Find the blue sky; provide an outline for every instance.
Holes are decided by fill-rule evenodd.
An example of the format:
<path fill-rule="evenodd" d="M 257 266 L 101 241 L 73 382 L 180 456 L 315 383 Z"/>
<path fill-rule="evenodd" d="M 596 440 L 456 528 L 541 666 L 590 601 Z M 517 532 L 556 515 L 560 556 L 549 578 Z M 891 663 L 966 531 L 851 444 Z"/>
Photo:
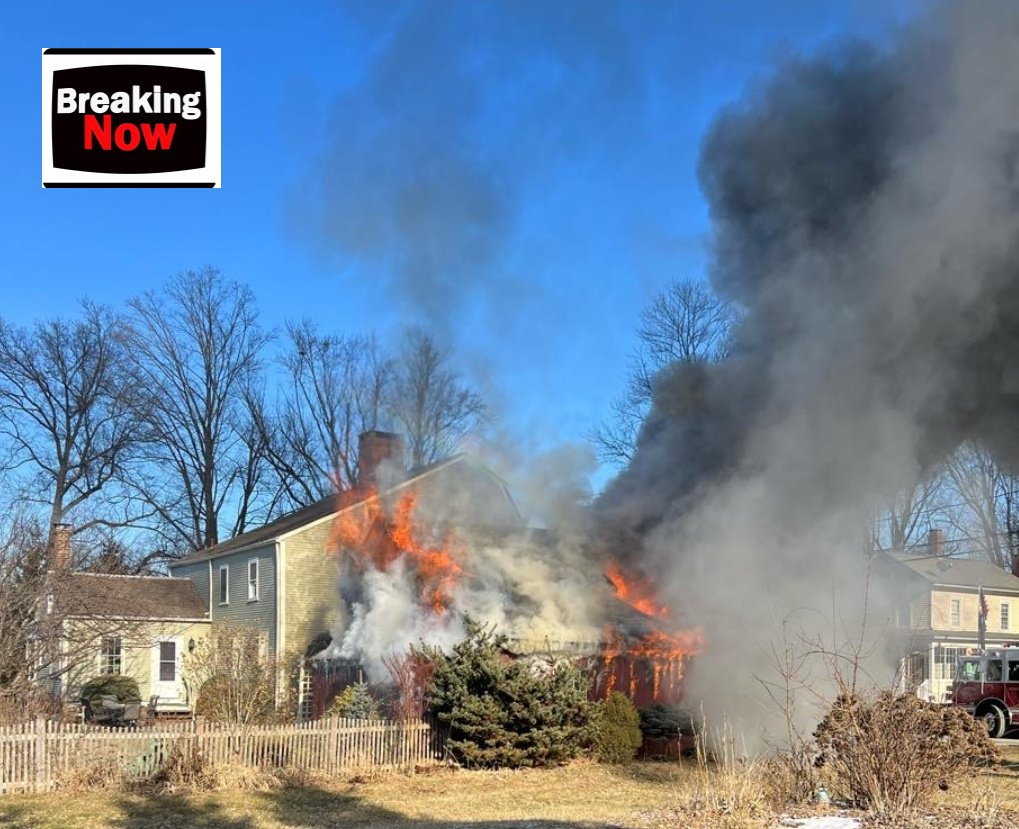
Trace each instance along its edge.
<path fill-rule="evenodd" d="M 425 324 L 456 349 L 461 368 L 483 387 L 499 413 L 503 437 L 528 455 L 582 439 L 623 385 L 639 310 L 669 279 L 704 275 L 708 218 L 695 178 L 699 143 L 713 115 L 784 56 L 850 33 L 881 38 L 923 5 L 920 1 L 744 0 L 737 2 L 532 2 L 416 3 L 376 0 L 362 3 L 19 3 L 5 9 L 0 62 L 4 83 L 5 121 L 0 158 L 3 266 L 1 315 L 17 324 L 72 312 L 81 296 L 115 305 L 184 269 L 211 264 L 255 289 L 266 326 L 306 316 L 328 331 L 377 331 L 385 341 L 410 324 Z M 40 49 L 82 47 L 222 47 L 223 76 L 223 189 L 219 190 L 43 190 L 40 186 Z"/>

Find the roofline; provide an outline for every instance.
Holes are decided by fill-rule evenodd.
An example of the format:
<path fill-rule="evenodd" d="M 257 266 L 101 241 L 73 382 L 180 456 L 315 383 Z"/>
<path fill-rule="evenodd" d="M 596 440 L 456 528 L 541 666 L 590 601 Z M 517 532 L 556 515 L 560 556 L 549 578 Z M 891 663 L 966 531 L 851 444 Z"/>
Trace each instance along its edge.
<path fill-rule="evenodd" d="M 218 557 L 224 557 L 253 550 L 262 547 L 271 545 L 281 536 L 273 536 L 260 541 L 250 543 L 232 550 L 221 552 L 203 552 L 200 556 L 194 557 L 190 557 L 166 564 L 169 569 L 203 562 L 213 560 Z M 187 577 L 181 577 L 175 576 L 171 578 L 186 580 L 191 580 Z"/>
<path fill-rule="evenodd" d="M 917 569 L 910 565 L 912 561 L 929 559 L 931 557 L 922 557 L 922 559 L 909 558 L 905 559 L 901 558 L 893 551 L 878 551 L 885 554 L 889 560 L 903 568 L 913 576 L 925 582 L 933 587 L 946 587 L 977 592 L 982 586 L 985 591 L 1000 592 L 1019 595 L 1019 577 L 1015 577 L 1017 586 L 1011 587 L 989 586 L 980 582 L 968 584 L 957 584 L 953 582 L 939 580 L 939 574 L 932 574 Z M 947 560 L 955 562 L 972 562 L 980 564 L 986 564 L 994 566 L 992 562 L 978 559 L 944 556 Z M 1003 569 L 998 572 L 997 567 L 995 575 L 1013 576 L 1009 572 Z"/>
<path fill-rule="evenodd" d="M 328 520 L 333 520 L 339 515 L 360 507 L 373 500 L 401 489 L 426 478 L 432 474 L 446 468 L 454 463 L 469 460 L 467 454 L 459 453 L 432 466 L 426 470 L 395 485 L 381 492 L 377 492 L 342 508 L 333 511 L 298 527 L 228 551 L 218 551 L 214 549 L 167 564 L 169 569 L 211 560 L 224 556 L 229 556 L 277 543 L 299 532 L 303 532 Z M 499 482 L 506 488 L 506 484 L 500 477 Z"/>
<path fill-rule="evenodd" d="M 84 576 L 102 578 L 144 579 L 164 582 L 170 580 L 186 582 L 191 580 L 184 577 L 149 575 L 116 574 L 96 573 L 85 571 L 71 571 L 63 574 L 65 576 Z M 50 570 L 48 572 L 52 573 L 57 571 Z"/>
<path fill-rule="evenodd" d="M 73 620 L 99 620 L 129 622 L 184 622 L 195 623 L 206 622 L 211 623 L 211 617 L 182 617 L 160 616 L 140 617 L 118 616 L 110 616 L 99 614 L 70 614 L 61 616 L 62 621 Z"/>
<path fill-rule="evenodd" d="M 415 476 L 407 479 L 381 492 L 377 492 L 365 498 L 294 529 L 288 531 L 275 536 L 269 540 L 284 541 L 294 534 L 305 531 L 330 519 L 335 519 L 338 515 L 349 512 L 381 497 L 397 491 L 426 478 L 432 474 L 446 468 L 456 462 L 467 460 L 466 455 L 459 453 Z"/>
<path fill-rule="evenodd" d="M 934 581 L 925 578 L 933 587 L 947 587 L 960 590 L 976 592 L 982 589 L 986 592 L 997 593 L 1005 593 L 1019 595 L 1019 586 L 1015 587 L 998 587 L 982 585 L 965 585 Z"/>

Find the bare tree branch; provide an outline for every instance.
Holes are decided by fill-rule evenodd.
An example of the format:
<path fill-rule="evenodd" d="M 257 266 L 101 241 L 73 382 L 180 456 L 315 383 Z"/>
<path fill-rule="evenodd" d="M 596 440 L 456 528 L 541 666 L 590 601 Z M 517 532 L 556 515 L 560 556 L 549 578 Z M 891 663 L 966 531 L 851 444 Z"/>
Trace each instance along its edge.
<path fill-rule="evenodd" d="M 655 379 L 664 368 L 678 362 L 685 363 L 708 362 L 724 359 L 732 353 L 732 331 L 736 321 L 736 313 L 732 306 L 713 293 L 705 283 L 691 280 L 680 280 L 672 283 L 655 297 L 642 313 L 638 333 L 638 345 L 630 360 L 630 373 L 625 392 L 611 404 L 612 411 L 608 419 L 593 429 L 587 436 L 603 462 L 621 466 L 629 462 L 637 442 L 640 428 L 650 408 Z"/>
<path fill-rule="evenodd" d="M 257 421 L 267 448 L 267 457 L 292 506 L 304 506 L 324 497 L 355 487 L 358 475 L 358 438 L 361 432 L 381 427 L 393 384 L 393 362 L 383 356 L 373 336 L 320 335 L 309 321 L 288 325 L 288 349 L 280 356 L 280 364 L 291 382 L 281 390 L 273 417 L 262 416 Z"/>
<path fill-rule="evenodd" d="M 482 426 L 488 416 L 487 408 L 481 396 L 464 383 L 450 365 L 451 354 L 437 345 L 433 338 L 420 329 L 412 329 L 408 334 L 396 363 L 392 407 L 395 420 L 402 428 L 407 442 L 410 464 L 417 468 L 453 453 L 465 437 Z"/>
<path fill-rule="evenodd" d="M 27 495 L 49 506 L 49 525 L 63 521 L 97 498 L 119 488 L 138 448 L 139 421 L 133 393 L 125 380 L 125 356 L 120 319 L 104 308 L 84 302 L 80 319 L 40 322 L 30 330 L 16 328 L 0 320 L 0 433 L 7 442 L 12 468 L 33 470 Z"/>
<path fill-rule="evenodd" d="M 272 336 L 258 326 L 255 299 L 249 287 L 224 279 L 215 268 L 184 272 L 160 294 L 151 292 L 132 300 L 129 341 L 133 376 L 138 388 L 143 391 L 147 430 L 148 474 L 138 487 L 142 497 L 157 511 L 176 544 L 190 550 L 207 548 L 220 541 L 222 511 L 231 509 L 235 517 L 229 528 L 240 533 L 253 519 L 259 492 L 254 483 L 259 473 L 253 468 L 264 460 L 263 452 L 254 450 L 245 431 L 244 393 L 255 385 L 261 368 L 261 352 Z"/>

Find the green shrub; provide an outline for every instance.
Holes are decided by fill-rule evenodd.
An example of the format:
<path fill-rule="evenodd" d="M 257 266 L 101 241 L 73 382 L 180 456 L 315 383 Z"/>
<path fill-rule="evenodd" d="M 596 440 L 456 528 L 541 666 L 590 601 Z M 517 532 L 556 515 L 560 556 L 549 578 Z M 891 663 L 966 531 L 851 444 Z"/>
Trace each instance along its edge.
<path fill-rule="evenodd" d="M 639 710 L 640 729 L 645 739 L 656 740 L 670 740 L 677 739 L 682 735 L 690 736 L 696 733 L 693 718 L 690 713 L 678 707 L 657 704 Z"/>
<path fill-rule="evenodd" d="M 137 681 L 133 677 L 116 674 L 107 674 L 95 677 L 84 684 L 80 690 L 79 697 L 81 702 L 91 708 L 93 707 L 93 702 L 98 703 L 98 697 L 106 695 L 117 697 L 117 702 L 124 703 L 140 702 L 140 693 Z"/>
<path fill-rule="evenodd" d="M 327 712 L 327 716 L 355 719 L 369 720 L 378 718 L 380 711 L 378 702 L 371 694 L 367 683 L 361 682 L 349 685 L 339 694 L 335 698 Z"/>
<path fill-rule="evenodd" d="M 601 763 L 624 763 L 633 760 L 642 742 L 642 736 L 640 728 L 640 717 L 636 708 L 630 700 L 619 692 L 612 692 L 606 700 L 597 704 L 594 708 L 592 719 L 592 732 L 595 755 Z"/>
<path fill-rule="evenodd" d="M 449 728 L 448 747 L 456 759 L 464 765 L 490 768 L 540 766 L 563 763 L 578 756 L 589 737 L 590 705 L 587 700 L 587 680 L 576 666 L 565 662 L 538 663 L 513 657 L 506 648 L 507 640 L 467 618 L 467 638 L 446 655 L 432 650 L 419 650 L 418 655 L 434 660 L 435 668 L 428 691 L 429 711 Z"/>

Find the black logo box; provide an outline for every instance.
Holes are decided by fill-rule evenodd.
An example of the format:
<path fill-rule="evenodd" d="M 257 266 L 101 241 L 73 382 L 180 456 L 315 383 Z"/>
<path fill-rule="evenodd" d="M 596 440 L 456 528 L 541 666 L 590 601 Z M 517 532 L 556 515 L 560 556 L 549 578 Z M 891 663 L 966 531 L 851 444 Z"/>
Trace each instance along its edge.
<path fill-rule="evenodd" d="M 51 109 L 53 166 L 58 168 L 97 173 L 124 174 L 162 173 L 204 168 L 206 156 L 207 101 L 204 71 L 177 67 L 145 65 L 108 65 L 54 70 Z M 76 92 L 103 93 L 111 97 L 116 91 L 131 94 L 136 85 L 143 96 L 159 85 L 161 99 L 163 93 L 176 93 L 182 101 L 185 95 L 200 92 L 198 104 L 200 117 L 186 120 L 180 112 L 140 112 L 91 114 L 101 123 L 109 116 L 111 136 L 121 124 L 129 123 L 139 127 L 142 123 L 175 125 L 170 149 L 147 149 L 144 140 L 133 150 L 120 150 L 114 142 L 110 150 L 102 149 L 95 139 L 91 149 L 85 149 L 85 122 L 90 110 L 86 102 L 85 112 L 58 113 L 58 93 L 61 88 L 74 88 Z"/>

